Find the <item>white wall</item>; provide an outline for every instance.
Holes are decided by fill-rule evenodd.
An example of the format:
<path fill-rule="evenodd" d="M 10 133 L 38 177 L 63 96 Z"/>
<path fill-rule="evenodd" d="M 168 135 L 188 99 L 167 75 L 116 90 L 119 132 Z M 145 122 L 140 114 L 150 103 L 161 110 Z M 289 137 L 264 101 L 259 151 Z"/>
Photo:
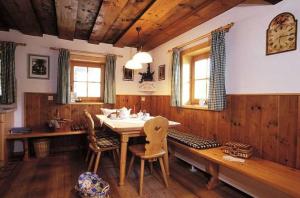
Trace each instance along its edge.
<path fill-rule="evenodd" d="M 222 26 L 234 21 L 235 25 L 226 36 L 227 41 L 226 45 L 227 53 L 226 80 L 226 85 L 227 93 L 234 94 L 263 93 L 300 93 L 300 64 L 299 60 L 300 56 L 299 50 L 268 56 L 265 55 L 266 37 L 266 31 L 271 20 L 277 15 L 283 12 L 290 12 L 294 14 L 296 19 L 300 19 L 300 0 L 285 0 L 275 5 L 252 6 L 242 7 L 236 7 L 201 25 L 183 34 L 160 46 L 151 51 L 154 59 L 154 67 L 162 64 L 166 64 L 167 74 L 166 80 L 157 82 L 157 92 L 153 94 L 168 95 L 172 92 L 170 91 L 171 63 L 171 53 L 166 52 L 170 49 L 180 44 L 184 43 L 209 32 L 221 26 Z M 300 40 L 298 35 L 298 47 Z"/>
<path fill-rule="evenodd" d="M 17 89 L 17 110 L 15 113 L 15 125 L 16 127 L 24 125 L 24 92 L 47 92 L 56 93 L 57 79 L 57 65 L 58 51 L 50 50 L 49 47 L 63 48 L 93 52 L 99 52 L 117 54 L 122 55 L 124 58 L 117 58 L 116 81 L 116 94 L 140 95 L 145 93 L 138 91 L 138 83 L 139 77 L 135 71 L 135 81 L 122 81 L 122 70 L 123 66 L 130 57 L 132 55 L 136 52 L 136 49 L 128 48 L 117 48 L 107 44 L 102 44 L 98 45 L 90 44 L 88 42 L 80 40 L 69 41 L 60 39 L 54 36 L 45 35 L 42 37 L 36 37 L 24 35 L 17 31 L 11 31 L 9 32 L 0 32 L 0 40 L 9 41 L 13 41 L 28 44 L 24 47 L 19 45 L 16 49 L 16 61 L 15 59 L 16 67 Z M 50 56 L 50 80 L 27 79 L 28 63 L 28 54 L 46 55 Z"/>

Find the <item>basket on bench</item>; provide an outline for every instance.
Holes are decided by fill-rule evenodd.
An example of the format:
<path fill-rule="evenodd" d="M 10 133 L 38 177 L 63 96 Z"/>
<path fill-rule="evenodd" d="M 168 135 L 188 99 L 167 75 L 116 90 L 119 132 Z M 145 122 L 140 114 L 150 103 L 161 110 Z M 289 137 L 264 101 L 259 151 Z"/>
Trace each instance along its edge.
<path fill-rule="evenodd" d="M 224 147 L 223 150 L 223 152 L 230 155 L 234 157 L 249 158 L 252 156 L 253 152 L 253 147 L 250 145 L 237 142 L 227 142 Z"/>

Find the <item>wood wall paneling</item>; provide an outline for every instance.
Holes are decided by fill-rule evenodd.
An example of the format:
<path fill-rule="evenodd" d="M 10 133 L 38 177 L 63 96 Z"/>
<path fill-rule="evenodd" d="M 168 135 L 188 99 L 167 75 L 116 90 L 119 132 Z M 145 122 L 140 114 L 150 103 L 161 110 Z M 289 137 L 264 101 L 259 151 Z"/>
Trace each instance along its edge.
<path fill-rule="evenodd" d="M 297 123 L 297 145 L 296 149 L 297 153 L 296 160 L 296 168 L 300 169 L 300 96 L 298 96 L 298 106 L 297 108 L 298 112 L 297 116 L 298 114 Z"/>
<path fill-rule="evenodd" d="M 102 104 L 101 105 L 85 104 L 58 105 L 53 101 L 48 101 L 48 94 L 34 93 L 25 93 L 25 122 L 27 127 L 38 128 L 46 125 L 44 124 L 55 115 L 57 109 L 60 113 L 61 117 L 73 119 L 73 123 L 84 124 L 83 115 L 83 110 L 86 109 L 94 115 L 99 114 L 101 107 L 116 108 L 126 107 L 131 108 L 135 107 L 137 112 L 141 109 L 151 113 L 151 115 L 159 115 L 164 116 L 171 120 L 177 121 L 183 124 L 177 128 L 185 132 L 190 133 L 209 138 L 213 138 L 222 143 L 232 140 L 250 144 L 254 147 L 256 156 L 282 164 L 291 167 L 300 169 L 300 95 L 227 95 L 227 109 L 221 112 L 214 112 L 205 110 L 170 107 L 170 96 L 149 96 L 127 95 L 117 95 L 115 106 Z M 51 94 L 55 98 L 55 94 Z"/>
<path fill-rule="evenodd" d="M 61 118 L 72 119 L 72 125 L 85 125 L 84 115 L 83 110 L 88 110 L 94 117 L 96 127 L 100 125 L 99 121 L 95 117 L 96 114 L 101 114 L 101 108 L 103 107 L 112 109 L 113 105 L 105 104 L 73 104 L 61 105 L 56 103 L 55 99 L 56 95 L 52 93 L 25 93 L 25 126 L 31 128 L 35 130 L 45 129 L 47 122 L 55 117 L 57 110 Z M 48 100 L 48 96 L 52 96 L 54 100 Z"/>

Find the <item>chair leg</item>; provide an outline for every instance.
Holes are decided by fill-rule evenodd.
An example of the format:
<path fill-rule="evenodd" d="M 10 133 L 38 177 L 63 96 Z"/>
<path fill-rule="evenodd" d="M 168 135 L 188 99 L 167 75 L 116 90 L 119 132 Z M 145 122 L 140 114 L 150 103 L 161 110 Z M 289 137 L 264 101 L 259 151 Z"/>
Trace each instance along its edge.
<path fill-rule="evenodd" d="M 95 163 L 94 170 L 93 172 L 96 173 L 97 173 L 97 172 L 99 165 L 100 158 L 101 154 L 101 152 L 98 152 L 97 155 Z"/>
<path fill-rule="evenodd" d="M 163 177 L 166 187 L 168 187 L 168 183 L 166 174 L 164 166 L 163 159 L 161 158 L 159 158 L 159 161 L 162 173 Z"/>
<path fill-rule="evenodd" d="M 140 180 L 139 193 L 140 197 L 141 196 L 143 191 L 143 186 L 144 172 L 144 166 L 145 162 L 144 159 L 141 159 L 140 175 Z"/>
<path fill-rule="evenodd" d="M 95 154 L 92 150 L 92 155 L 89 163 L 88 170 L 89 171 L 91 171 L 92 166 L 95 156 Z"/>
<path fill-rule="evenodd" d="M 154 173 L 153 172 L 153 162 L 151 161 L 149 161 L 150 174 Z"/>
<path fill-rule="evenodd" d="M 86 159 L 85 157 L 85 162 L 88 162 L 89 157 L 91 153 L 90 147 L 87 152 Z"/>
<path fill-rule="evenodd" d="M 112 150 L 113 158 L 114 162 L 118 168 L 119 162 L 118 164 L 119 160 L 118 162 L 118 157 L 116 151 L 117 150 Z"/>
<path fill-rule="evenodd" d="M 131 172 L 134 161 L 135 157 L 136 156 L 132 155 L 129 166 L 127 174 L 127 176 L 128 178 Z"/>

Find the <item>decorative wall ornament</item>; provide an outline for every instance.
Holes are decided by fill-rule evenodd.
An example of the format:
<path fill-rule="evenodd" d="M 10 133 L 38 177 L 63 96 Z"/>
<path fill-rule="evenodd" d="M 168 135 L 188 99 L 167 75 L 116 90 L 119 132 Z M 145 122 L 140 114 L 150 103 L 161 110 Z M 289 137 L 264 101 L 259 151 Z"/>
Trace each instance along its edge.
<path fill-rule="evenodd" d="M 139 91 L 148 92 L 154 92 L 155 90 L 155 86 L 154 82 L 144 82 L 138 85 L 138 87 Z"/>
<path fill-rule="evenodd" d="M 165 80 L 165 65 L 160 65 L 158 68 L 158 80 Z"/>
<path fill-rule="evenodd" d="M 147 71 L 148 72 L 141 73 L 143 72 L 139 72 L 139 75 L 141 75 L 141 80 L 138 82 L 141 83 L 145 81 L 153 81 L 154 70 L 152 73 L 150 70 L 150 64 L 148 64 Z"/>
<path fill-rule="evenodd" d="M 273 19 L 269 25 L 267 32 L 266 49 L 266 55 L 270 55 L 295 50 L 297 49 L 297 21 L 292 13 L 285 12 L 278 15 Z"/>
<path fill-rule="evenodd" d="M 126 81 L 133 81 L 134 79 L 134 70 L 133 69 L 129 69 L 124 66 L 123 67 L 123 80 Z"/>
<path fill-rule="evenodd" d="M 45 79 L 49 79 L 50 75 L 50 66 L 49 56 L 48 56 L 29 54 L 28 57 L 28 78 Z"/>

